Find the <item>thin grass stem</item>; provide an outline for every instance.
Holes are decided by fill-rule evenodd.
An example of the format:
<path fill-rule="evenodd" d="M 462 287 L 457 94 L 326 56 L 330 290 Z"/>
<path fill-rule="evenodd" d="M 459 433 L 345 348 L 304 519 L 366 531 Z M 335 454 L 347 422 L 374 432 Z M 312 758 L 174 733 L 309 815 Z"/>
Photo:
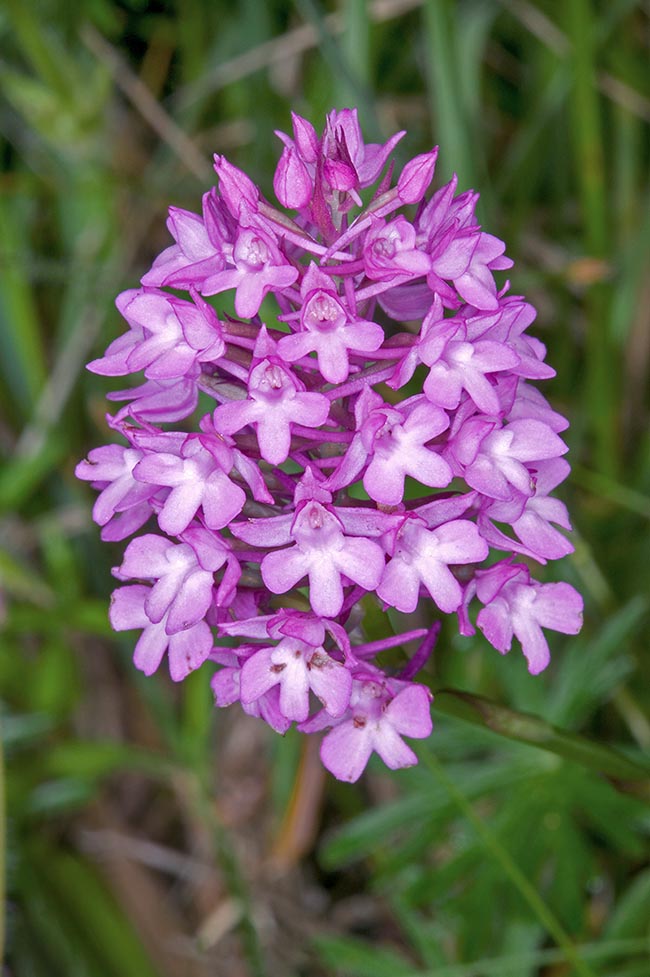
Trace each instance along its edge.
<path fill-rule="evenodd" d="M 205 778 L 197 774 L 192 777 L 191 785 L 197 813 L 210 832 L 213 840 L 215 852 L 228 890 L 238 905 L 240 912 L 238 924 L 244 954 L 249 967 L 251 977 L 265 977 L 266 973 L 262 950 L 253 918 L 250 895 L 235 851 L 214 809 L 213 796 Z"/>
<path fill-rule="evenodd" d="M 437 759 L 427 751 L 423 751 L 423 761 L 447 792 L 458 808 L 472 826 L 486 849 L 495 859 L 543 926 L 561 949 L 579 977 L 595 977 L 594 972 L 581 957 L 570 937 L 554 914 L 541 897 L 535 888 L 525 876 L 510 854 L 474 810 L 473 806 L 463 793 L 449 777 Z"/>
<path fill-rule="evenodd" d="M 608 223 L 606 203 L 605 174 L 599 100 L 596 83 L 597 76 L 594 13 L 590 0 L 569 0 L 567 7 L 567 31 L 571 44 L 572 86 L 570 100 L 577 184 L 581 208 L 585 250 L 590 257 L 602 259 L 608 252 Z M 589 409 L 594 459 L 598 470 L 613 476 L 617 471 L 618 442 L 616 431 L 617 377 L 609 327 L 610 290 L 602 282 L 592 286 L 586 297 L 587 326 L 586 347 L 585 391 Z"/>

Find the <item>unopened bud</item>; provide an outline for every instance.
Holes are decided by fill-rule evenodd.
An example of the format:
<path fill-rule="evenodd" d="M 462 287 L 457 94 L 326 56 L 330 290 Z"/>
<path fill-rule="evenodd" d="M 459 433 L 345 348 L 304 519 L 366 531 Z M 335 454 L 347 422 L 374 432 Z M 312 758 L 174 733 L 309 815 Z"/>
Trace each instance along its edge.
<path fill-rule="evenodd" d="M 292 146 L 284 148 L 275 172 L 273 184 L 276 197 L 285 208 L 300 210 L 308 205 L 312 195 L 312 182 L 307 168 L 295 148 Z"/>
<path fill-rule="evenodd" d="M 343 160 L 326 159 L 324 162 L 324 172 L 329 185 L 334 189 L 341 191 L 349 191 L 358 186 L 358 176 L 356 170 L 351 162 L 347 162 Z"/>
<path fill-rule="evenodd" d="M 292 112 L 292 122 L 295 141 L 298 151 L 302 158 L 308 163 L 315 163 L 317 159 L 319 150 L 319 141 L 314 128 L 309 122 L 297 114 Z"/>
<path fill-rule="evenodd" d="M 247 175 L 230 163 L 225 157 L 215 155 L 214 168 L 219 178 L 219 187 L 221 195 L 228 209 L 235 218 L 239 219 L 242 201 L 246 203 L 251 210 L 256 211 L 259 198 L 259 192 L 257 188 Z"/>
<path fill-rule="evenodd" d="M 420 201 L 426 192 L 433 178 L 438 152 L 437 146 L 429 153 L 419 155 L 406 164 L 398 180 L 397 189 L 399 198 L 403 204 L 412 204 Z"/>

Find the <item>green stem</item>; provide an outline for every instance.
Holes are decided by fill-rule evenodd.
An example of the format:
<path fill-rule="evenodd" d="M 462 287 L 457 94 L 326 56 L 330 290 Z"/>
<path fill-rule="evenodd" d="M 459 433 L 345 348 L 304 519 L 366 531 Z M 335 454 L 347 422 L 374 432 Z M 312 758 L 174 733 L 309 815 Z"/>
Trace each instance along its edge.
<path fill-rule="evenodd" d="M 23 3 L 19 0 L 7 0 L 5 10 L 13 28 L 19 45 L 24 55 L 31 63 L 34 70 L 46 85 L 56 92 L 60 99 L 69 104 L 73 104 L 76 94 L 61 58 L 60 52 L 49 37 L 49 32 L 45 31 L 36 7 Z"/>
<path fill-rule="evenodd" d="M 579 485 L 596 497 L 604 499 L 619 507 L 639 515 L 646 519 L 650 519 L 650 497 L 611 478 L 598 472 L 591 471 L 581 466 L 577 465 L 572 468 L 571 478 L 573 482 Z"/>
<path fill-rule="evenodd" d="M 454 172 L 458 174 L 460 187 L 464 189 L 475 184 L 473 157 L 470 145 L 469 128 L 460 95 L 461 90 L 457 73 L 457 48 L 454 31 L 454 12 L 449 0 L 425 0 L 423 8 L 424 27 L 426 44 L 426 64 L 428 95 L 435 143 L 440 142 L 440 160 L 438 168 L 445 179 L 449 179 Z"/>
<path fill-rule="evenodd" d="M 19 200 L 0 194 L 0 279 L 0 353 L 2 357 L 2 371 L 8 392 L 21 414 L 28 416 L 33 402 L 39 394 L 47 375 L 47 368 L 43 352 L 44 346 L 40 331 L 39 318 L 29 277 L 27 273 L 29 248 L 27 237 L 23 232 L 24 216 L 20 211 Z"/>
<path fill-rule="evenodd" d="M 577 167 L 577 183 L 581 206 L 585 248 L 591 258 L 604 258 L 608 251 L 608 230 L 602 133 L 599 98 L 596 83 L 596 40 L 594 31 L 595 17 L 590 0 L 567 0 L 567 32 L 572 45 L 571 63 L 572 67 L 571 117 Z M 603 283 L 592 285 L 586 297 L 587 327 L 585 383 L 591 421 L 595 462 L 599 470 L 610 475 L 615 474 L 619 444 L 615 426 L 617 401 L 616 382 L 617 373 L 609 330 L 610 291 Z"/>
<path fill-rule="evenodd" d="M 344 15 L 343 49 L 349 64 L 354 65 L 356 76 L 359 82 L 369 90 L 371 89 L 370 27 L 367 0 L 345 0 L 343 9 Z"/>
<path fill-rule="evenodd" d="M 239 927 L 244 953 L 249 966 L 251 977 L 265 977 L 266 972 L 258 936 L 253 919 L 250 896 L 233 846 L 229 840 L 226 832 L 215 811 L 212 794 L 207 784 L 201 776 L 197 775 L 192 782 L 197 812 L 204 824 L 208 826 L 214 842 L 214 846 L 227 888 L 238 904 L 240 911 Z"/>
<path fill-rule="evenodd" d="M 571 939 L 557 918 L 522 872 L 507 850 L 503 847 L 496 836 L 476 813 L 471 803 L 448 776 L 439 761 L 431 754 L 423 752 L 423 761 L 444 787 L 458 808 L 472 825 L 487 851 L 491 853 L 546 930 L 564 952 L 566 959 L 571 963 L 576 974 L 582 977 L 595 977 L 594 973 L 580 956 Z"/>

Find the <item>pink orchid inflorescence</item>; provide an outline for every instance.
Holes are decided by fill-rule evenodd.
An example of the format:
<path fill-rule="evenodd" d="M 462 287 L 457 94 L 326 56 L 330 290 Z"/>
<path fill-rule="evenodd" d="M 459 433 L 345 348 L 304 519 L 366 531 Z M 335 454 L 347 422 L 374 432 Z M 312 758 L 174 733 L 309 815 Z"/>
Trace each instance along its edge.
<path fill-rule="evenodd" d="M 543 628 L 575 635 L 581 624 L 582 599 L 568 583 L 537 583 L 522 558 L 542 563 L 565 556 L 573 547 L 557 527 L 571 529 L 564 504 L 550 494 L 570 472 L 560 434 L 568 425 L 529 382 L 552 377 L 542 342 L 526 333 L 536 314 L 527 302 L 495 284 L 493 273 L 512 267 L 503 243 L 476 224 L 474 192 L 456 193 L 456 178 L 426 198 L 434 173 L 437 149 L 408 161 L 394 185 L 388 159 L 404 132 L 382 145 L 364 144 L 355 110 L 331 111 L 321 138 L 307 120 L 293 114 L 293 138 L 278 132 L 284 146 L 272 185 L 283 211 L 270 204 L 250 179 L 221 156 L 214 159 L 220 186 L 204 194 L 202 216 L 171 207 L 167 226 L 176 242 L 159 255 L 137 289 L 120 294 L 116 304 L 130 327 L 88 369 L 108 377 L 144 372 L 144 382 L 108 397 L 125 403 L 108 422 L 127 442 L 96 448 L 76 471 L 99 491 L 93 514 L 105 540 L 124 540 L 155 517 L 158 529 L 133 538 L 115 575 L 125 585 L 114 591 L 110 619 L 115 630 L 143 629 L 135 649 L 135 664 L 149 676 L 167 653 L 171 677 L 178 681 L 208 660 L 219 666 L 211 682 L 218 707 L 235 702 L 282 733 L 294 722 L 306 733 L 328 729 L 320 750 L 324 765 L 339 779 L 356 781 L 374 750 L 393 769 L 417 762 L 403 737 L 424 738 L 431 732 L 429 689 L 411 680 L 432 651 L 442 615 L 457 614 L 461 634 L 473 635 L 472 617 L 491 645 L 504 654 L 517 637 L 534 675 L 546 667 L 550 656 Z M 361 601 L 374 593 L 382 606 L 409 615 L 424 601 L 439 611 L 433 624 L 372 642 L 363 641 Z M 420 644 L 402 672 L 388 675 L 375 660 L 380 651 L 415 640 Z"/>

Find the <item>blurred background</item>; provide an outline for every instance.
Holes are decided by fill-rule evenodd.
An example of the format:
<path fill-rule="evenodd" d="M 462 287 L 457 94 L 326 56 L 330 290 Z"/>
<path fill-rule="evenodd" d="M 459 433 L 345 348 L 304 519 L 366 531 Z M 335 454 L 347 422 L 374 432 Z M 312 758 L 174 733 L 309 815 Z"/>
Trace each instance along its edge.
<path fill-rule="evenodd" d="M 37 977 L 645 977 L 650 973 L 650 701 L 648 629 L 650 482 L 650 3 L 625 0 L 366 0 L 238 0 L 81 0 L 5 0 L 0 6 L 0 660 L 4 745 L 5 975 Z M 110 381 L 85 373 L 84 364 L 122 331 L 113 297 L 137 281 L 169 239 L 164 224 L 169 203 L 195 211 L 212 180 L 211 155 L 223 153 L 270 194 L 280 144 L 272 130 L 289 130 L 292 108 L 321 128 L 329 108 L 357 105 L 366 137 L 377 141 L 404 127 L 400 161 L 440 144 L 437 186 L 457 171 L 461 187 L 481 190 L 481 223 L 508 243 L 514 293 L 525 294 L 539 309 L 534 333 L 546 343 L 558 378 L 544 385 L 544 394 L 570 419 L 572 476 L 562 491 L 574 520 L 576 552 L 542 578 L 570 580 L 585 596 L 586 624 L 578 639 L 552 634 L 553 663 L 545 675 L 532 679 L 518 650 L 503 659 L 480 636 L 462 640 L 447 626 L 425 679 L 436 692 L 434 735 L 419 748 L 420 767 L 392 774 L 376 764 L 354 788 L 322 773 L 315 738 L 279 737 L 235 709 L 214 714 L 207 665 L 178 688 L 162 673 L 146 680 L 130 663 L 135 636 L 111 635 L 106 610 L 121 549 L 102 544 L 89 516 L 94 493 L 72 473 L 88 449 L 112 440 L 104 418 Z"/>

